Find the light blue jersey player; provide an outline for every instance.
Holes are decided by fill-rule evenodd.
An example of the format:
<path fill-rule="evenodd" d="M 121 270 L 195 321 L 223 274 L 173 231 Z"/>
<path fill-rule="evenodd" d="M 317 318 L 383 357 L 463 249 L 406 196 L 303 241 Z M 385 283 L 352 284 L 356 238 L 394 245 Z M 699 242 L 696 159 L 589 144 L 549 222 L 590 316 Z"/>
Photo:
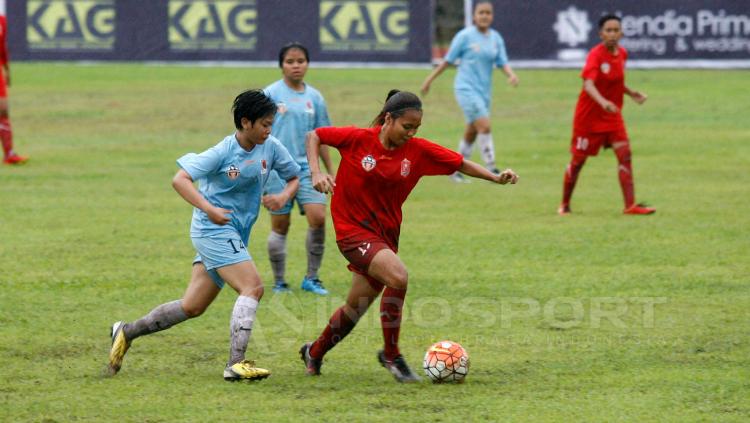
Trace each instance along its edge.
<path fill-rule="evenodd" d="M 318 274 L 322 261 L 325 242 L 325 233 L 326 195 L 316 191 L 313 187 L 305 149 L 305 137 L 308 132 L 320 127 L 331 126 L 324 98 L 316 89 L 303 81 L 309 64 L 309 54 L 305 47 L 295 42 L 283 47 L 279 54 L 279 65 L 282 70 L 283 78 L 265 87 L 265 92 L 277 105 L 277 112 L 274 122 L 272 134 L 285 145 L 301 168 L 300 179 L 300 187 L 295 197 L 279 210 L 271 212 L 271 230 L 268 240 L 268 252 L 275 281 L 274 292 L 289 292 L 290 288 L 285 277 L 287 248 L 286 239 L 291 221 L 290 217 L 293 204 L 296 200 L 301 213 L 307 217 L 308 229 L 305 246 L 307 254 L 307 270 L 301 284 L 303 290 L 322 295 L 328 294 Z M 284 187 L 284 181 L 272 172 L 265 189 L 269 193 L 279 193 Z M 321 156 L 328 172 L 333 173 L 327 146 L 321 149 Z"/>
<path fill-rule="evenodd" d="M 451 64 L 459 67 L 454 83 L 455 97 L 465 116 L 466 126 L 463 138 L 459 143 L 459 151 L 467 160 L 471 157 L 475 140 L 478 140 L 481 155 L 488 169 L 495 173 L 499 173 L 495 160 L 494 144 L 491 133 L 490 114 L 492 91 L 492 72 L 495 67 L 501 68 L 508 78 L 508 82 L 515 87 L 518 83 L 518 79 L 509 64 L 504 41 L 501 35 L 491 27 L 493 19 L 493 7 L 491 1 L 482 0 L 475 2 L 473 16 L 474 24 L 458 32 L 453 38 L 449 50 L 444 59 L 425 80 L 422 86 L 422 94 L 427 94 L 434 79 L 438 76 Z M 457 182 L 469 182 L 459 172 L 450 177 Z"/>
<path fill-rule="evenodd" d="M 295 193 L 298 187 L 299 166 L 280 142 L 270 135 L 276 106 L 261 90 L 248 90 L 235 97 L 232 109 L 237 130 L 215 146 L 199 154 L 189 153 L 177 160 L 180 169 L 172 180 L 173 187 L 189 203 L 195 207 L 190 231 L 193 243 L 198 253 L 193 265 L 191 281 L 182 299 L 160 305 L 143 317 L 130 323 L 116 322 L 111 329 L 112 340 L 108 369 L 112 376 L 120 370 L 124 356 L 135 338 L 162 330 L 202 314 L 217 296 L 226 281 L 239 295 L 234 306 L 230 322 L 230 354 L 223 375 L 227 381 L 264 379 L 270 375 L 270 371 L 255 366 L 254 361 L 244 360 L 259 301 L 263 294 L 263 287 L 257 270 L 247 249 L 251 229 L 257 218 L 260 204 L 272 210 L 282 207 Z M 263 186 L 273 169 L 287 182 L 283 191 L 278 194 L 261 196 Z"/>

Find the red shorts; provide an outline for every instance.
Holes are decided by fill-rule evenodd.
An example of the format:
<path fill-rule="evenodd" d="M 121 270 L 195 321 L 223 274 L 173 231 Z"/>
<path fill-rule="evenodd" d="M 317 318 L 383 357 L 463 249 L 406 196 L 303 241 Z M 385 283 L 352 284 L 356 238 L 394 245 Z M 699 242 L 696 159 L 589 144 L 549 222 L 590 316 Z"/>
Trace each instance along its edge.
<path fill-rule="evenodd" d="M 2 73 L 2 71 L 0 71 L 0 98 L 7 98 L 7 88 L 5 79 Z"/>
<path fill-rule="evenodd" d="M 369 266 L 376 254 L 380 251 L 386 249 L 392 249 L 386 242 L 379 238 L 375 237 L 354 237 L 337 240 L 337 245 L 340 251 L 350 264 L 346 267 L 351 271 L 365 277 L 372 288 L 377 290 L 382 289 L 383 284 L 367 274 Z"/>
<path fill-rule="evenodd" d="M 610 148 L 614 142 L 623 142 L 628 143 L 629 139 L 625 127 L 619 130 L 608 132 L 576 132 L 575 129 L 572 137 L 570 151 L 575 154 L 590 156 L 596 156 L 602 146 L 605 148 Z"/>

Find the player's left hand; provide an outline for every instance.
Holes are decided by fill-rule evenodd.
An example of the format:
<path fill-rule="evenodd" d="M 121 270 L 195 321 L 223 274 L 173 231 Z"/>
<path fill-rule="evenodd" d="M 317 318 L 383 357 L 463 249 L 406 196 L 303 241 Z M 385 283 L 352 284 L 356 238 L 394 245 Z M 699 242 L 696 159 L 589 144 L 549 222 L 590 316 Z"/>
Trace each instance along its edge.
<path fill-rule="evenodd" d="M 276 211 L 282 208 L 288 201 L 286 197 L 282 194 L 267 194 L 262 197 L 262 203 L 267 209 L 272 211 Z"/>
<path fill-rule="evenodd" d="M 638 104 L 642 104 L 648 99 L 647 95 L 638 91 L 633 91 L 631 94 L 631 98 Z"/>
<path fill-rule="evenodd" d="M 508 183 L 515 184 L 518 182 L 519 176 L 511 169 L 506 169 L 499 174 L 496 179 L 496 183 L 504 185 Z"/>
<path fill-rule="evenodd" d="M 509 76 L 507 80 L 508 84 L 509 84 L 514 87 L 518 86 L 519 82 L 520 82 L 519 79 L 516 74 L 513 74 Z"/>

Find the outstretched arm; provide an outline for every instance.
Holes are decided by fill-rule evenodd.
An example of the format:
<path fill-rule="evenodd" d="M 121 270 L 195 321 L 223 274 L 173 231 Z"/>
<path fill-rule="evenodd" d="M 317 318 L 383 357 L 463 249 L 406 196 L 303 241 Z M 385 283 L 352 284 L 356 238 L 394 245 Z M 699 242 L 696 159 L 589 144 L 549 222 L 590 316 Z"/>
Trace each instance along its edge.
<path fill-rule="evenodd" d="M 519 178 L 519 176 L 511 169 L 507 169 L 503 171 L 498 175 L 491 172 L 484 167 L 472 161 L 464 159 L 459 171 L 460 172 L 469 176 L 483 179 L 500 184 L 508 184 L 506 183 L 516 184 Z"/>
<path fill-rule="evenodd" d="M 332 193 L 335 185 L 333 177 L 328 174 L 324 174 L 321 172 L 319 163 L 321 142 L 320 139 L 315 131 L 311 131 L 307 133 L 306 140 L 306 151 L 311 174 L 313 187 L 318 191 L 324 193 Z"/>
<path fill-rule="evenodd" d="M 514 87 L 518 86 L 519 82 L 519 79 L 510 66 L 510 65 L 506 64 L 501 68 L 502 72 L 506 75 L 508 83 Z"/>
<path fill-rule="evenodd" d="M 426 95 L 429 91 L 431 83 L 450 65 L 447 61 L 443 60 L 428 76 L 424 81 L 421 87 L 420 91 L 422 95 Z"/>

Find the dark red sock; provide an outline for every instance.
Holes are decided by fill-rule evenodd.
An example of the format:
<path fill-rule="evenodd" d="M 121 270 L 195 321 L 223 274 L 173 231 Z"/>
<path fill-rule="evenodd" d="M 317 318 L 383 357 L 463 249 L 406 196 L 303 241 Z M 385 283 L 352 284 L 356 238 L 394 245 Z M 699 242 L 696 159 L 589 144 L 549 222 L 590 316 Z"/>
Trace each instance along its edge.
<path fill-rule="evenodd" d="M 384 353 L 386 360 L 392 360 L 400 354 L 398 344 L 402 312 L 406 289 L 401 290 L 388 287 L 383 292 L 381 300 L 380 311 L 380 316 L 385 345 Z"/>
<path fill-rule="evenodd" d="M 579 174 L 587 158 L 585 155 L 573 155 L 570 162 L 566 168 L 564 178 L 563 195 L 562 204 L 568 206 L 570 202 Z"/>
<path fill-rule="evenodd" d="M 614 150 L 618 160 L 618 176 L 623 195 L 625 205 L 625 209 L 635 204 L 634 185 L 632 173 L 631 154 L 630 146 L 625 146 Z"/>
<path fill-rule="evenodd" d="M 12 133 L 11 125 L 9 119 L 6 117 L 0 117 L 0 141 L 2 141 L 2 145 L 4 157 L 8 157 L 12 151 L 13 148 Z"/>
<path fill-rule="evenodd" d="M 339 342 L 345 338 L 355 326 L 360 317 L 353 318 L 347 315 L 343 306 L 334 312 L 330 319 L 328 324 L 319 337 L 312 345 L 310 349 L 310 356 L 316 359 L 320 359 Z"/>

